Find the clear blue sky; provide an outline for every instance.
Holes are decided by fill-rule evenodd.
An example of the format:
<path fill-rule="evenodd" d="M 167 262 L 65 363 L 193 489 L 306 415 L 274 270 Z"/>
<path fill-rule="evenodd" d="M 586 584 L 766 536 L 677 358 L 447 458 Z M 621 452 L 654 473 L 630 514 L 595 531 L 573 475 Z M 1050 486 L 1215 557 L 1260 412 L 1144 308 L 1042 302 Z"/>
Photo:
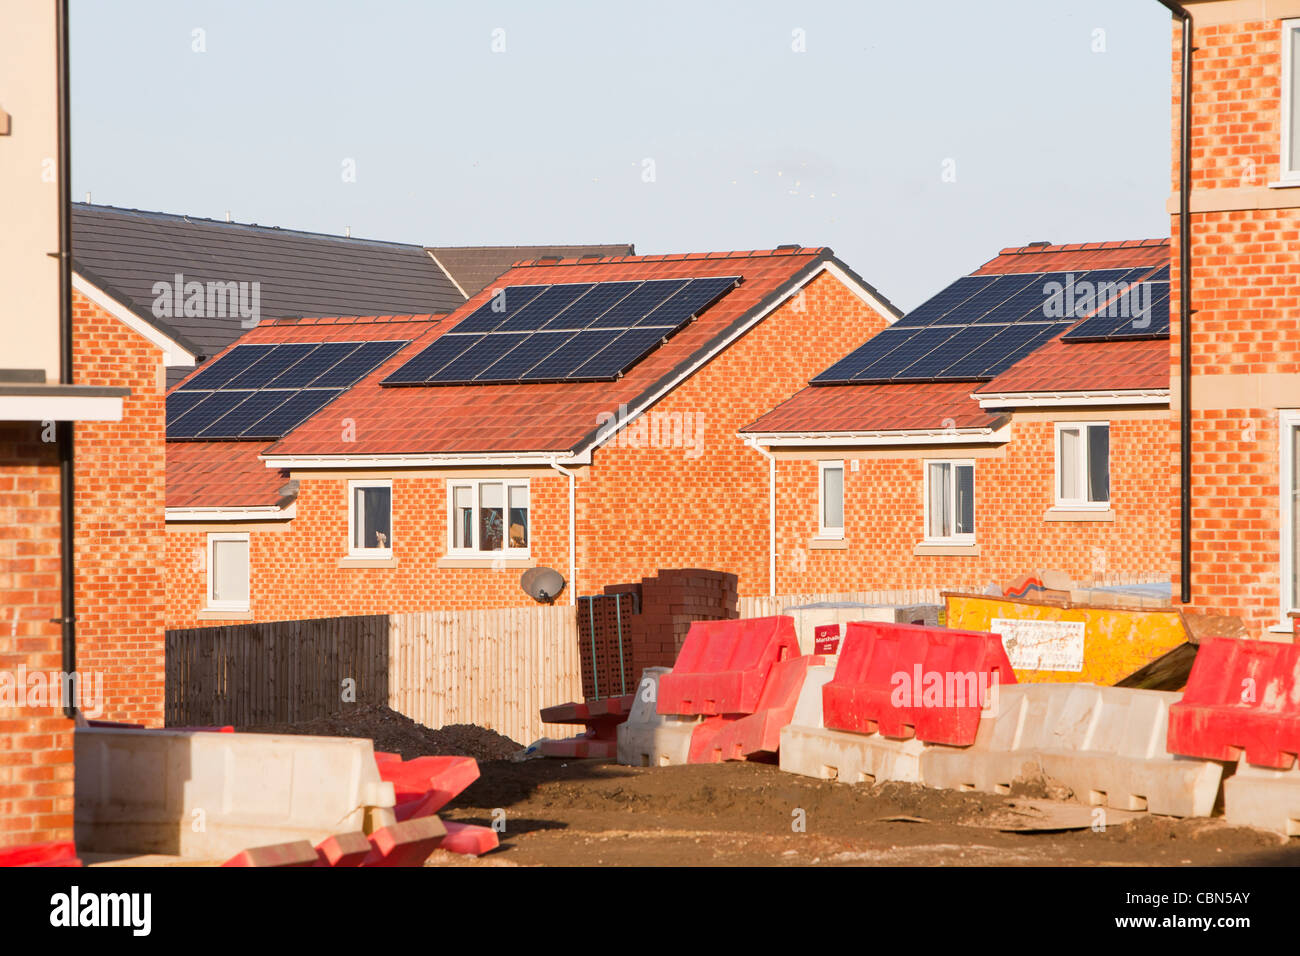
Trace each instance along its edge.
<path fill-rule="evenodd" d="M 789 242 L 828 246 L 905 310 L 1013 243 L 1111 240 L 1167 236 L 1170 151 L 1170 16 L 1155 0 L 933 0 L 929 2 L 442 2 L 401 0 L 72 0 L 74 198 L 116 205 L 312 230 L 429 244 L 634 242 L 639 253 L 761 248 Z M 346 160 L 355 162 L 355 182 L 343 181 Z M 194 52 L 196 28 L 207 51 Z"/>

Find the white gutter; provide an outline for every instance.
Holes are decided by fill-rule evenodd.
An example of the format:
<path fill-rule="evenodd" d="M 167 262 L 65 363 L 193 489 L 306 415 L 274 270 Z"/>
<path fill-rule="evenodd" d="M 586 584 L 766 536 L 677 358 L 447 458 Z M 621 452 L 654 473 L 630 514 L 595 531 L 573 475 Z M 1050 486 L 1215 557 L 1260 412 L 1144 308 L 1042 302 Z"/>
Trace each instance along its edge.
<path fill-rule="evenodd" d="M 225 521 L 236 522 L 266 520 L 288 520 L 296 517 L 296 502 L 282 508 L 277 506 L 253 506 L 234 508 L 213 507 L 165 508 L 165 521 L 174 522 L 212 522 Z"/>
<path fill-rule="evenodd" d="M 74 271 L 72 279 L 73 289 L 80 293 L 163 351 L 163 365 L 168 366 L 193 366 L 196 362 L 196 356 L 183 346 L 134 313 L 123 304 Z"/>
<path fill-rule="evenodd" d="M 558 460 L 567 465 L 586 465 L 591 463 L 591 452 L 589 448 L 584 454 L 562 453 L 559 457 L 553 452 L 463 455 L 455 454 L 388 454 L 352 455 L 285 455 L 265 454 L 258 456 L 272 469 L 351 469 L 395 467 L 552 467 Z"/>
<path fill-rule="evenodd" d="M 1011 440 L 1011 425 L 1007 424 L 999 428 L 958 428 L 848 432 L 766 433 L 753 433 L 744 437 L 747 444 L 759 443 L 769 448 L 807 446 L 902 446 L 911 445 L 1004 443 Z"/>
<path fill-rule="evenodd" d="M 577 597 L 576 570 L 576 475 L 562 466 L 554 459 L 549 465 L 562 475 L 567 476 L 569 485 L 569 578 L 568 585 L 571 605 L 576 605 Z"/>
<path fill-rule="evenodd" d="M 769 466 L 769 596 L 776 597 L 776 569 L 777 549 L 776 526 L 776 460 L 773 455 L 758 445 L 755 439 L 744 439 L 744 444 L 768 460 Z"/>
<path fill-rule="evenodd" d="M 974 393 L 971 397 L 977 400 L 982 408 L 1083 406 L 1092 405 L 1168 405 L 1170 398 L 1170 390 L 1166 389 L 1129 389 L 1056 392 Z"/>

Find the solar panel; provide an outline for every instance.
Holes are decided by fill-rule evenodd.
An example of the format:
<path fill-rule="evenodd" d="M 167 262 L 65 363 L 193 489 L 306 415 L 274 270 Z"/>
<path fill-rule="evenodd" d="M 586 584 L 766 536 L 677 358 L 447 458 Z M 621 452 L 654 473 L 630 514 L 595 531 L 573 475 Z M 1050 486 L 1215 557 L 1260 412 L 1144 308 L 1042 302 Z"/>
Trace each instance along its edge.
<path fill-rule="evenodd" d="M 956 361 L 976 349 L 986 345 L 1008 326 L 977 325 L 958 330 L 940 342 L 909 365 L 902 367 L 891 377 L 895 379 L 932 379 L 938 376 Z M 933 329 L 937 334 L 940 329 Z"/>
<path fill-rule="evenodd" d="M 961 330 L 950 327 L 927 327 L 916 331 L 907 341 L 887 355 L 860 370 L 854 377 L 853 381 L 882 381 L 896 379 L 909 367 L 946 342 Z"/>
<path fill-rule="evenodd" d="M 482 372 L 474 381 L 514 381 L 577 334 L 570 331 L 548 332 L 536 332 Z"/>
<path fill-rule="evenodd" d="M 492 333 L 482 337 L 468 349 L 442 367 L 427 380 L 431 383 L 445 384 L 462 384 L 472 382 L 477 374 L 497 361 L 531 335 L 527 332 Z"/>
<path fill-rule="evenodd" d="M 351 353 L 359 346 L 356 342 L 318 344 L 311 353 L 283 372 L 268 381 L 265 387 L 278 388 L 297 388 L 306 387 L 314 379 Z"/>
<path fill-rule="evenodd" d="M 842 384 L 854 380 L 861 371 L 886 357 L 913 337 L 920 334 L 925 328 L 900 328 L 896 325 L 881 332 L 823 372 L 811 379 L 811 384 Z"/>
<path fill-rule="evenodd" d="M 1069 331 L 1064 337 L 1065 341 L 1096 341 L 1120 339 L 1162 338 L 1169 336 L 1170 326 L 1169 310 L 1170 292 L 1169 282 L 1152 282 L 1139 284 L 1109 303 Z"/>
<path fill-rule="evenodd" d="M 405 341 L 384 340 L 365 342 L 344 358 L 310 382 L 310 387 L 316 388 L 348 387 L 359 381 L 406 344 Z"/>
<path fill-rule="evenodd" d="M 453 332 L 442 335 L 406 363 L 383 379 L 382 385 L 415 384 L 423 384 L 434 374 L 484 338 L 484 335 L 462 334 Z"/>
<path fill-rule="evenodd" d="M 549 331 L 554 330 L 579 330 L 588 326 L 643 283 L 637 282 L 610 282 L 597 285 L 560 314 L 542 323 L 539 328 Z"/>
<path fill-rule="evenodd" d="M 613 379 L 626 368 L 638 361 L 660 344 L 665 336 L 665 329 L 651 327 L 631 329 L 623 332 L 609 344 L 575 369 L 568 377 L 572 379 Z"/>
<path fill-rule="evenodd" d="M 210 393 L 197 391 L 181 391 L 177 390 L 166 396 L 166 418 L 169 423 L 178 419 L 206 397 Z"/>
<path fill-rule="evenodd" d="M 711 277 L 692 280 L 682 289 L 632 324 L 636 326 L 651 327 L 678 328 L 699 312 L 711 305 L 722 295 L 735 285 L 736 277 Z"/>
<path fill-rule="evenodd" d="M 277 347 L 273 345 L 239 345 L 217 359 L 200 373 L 179 386 L 179 390 L 208 389 L 218 388 L 262 358 Z"/>
<path fill-rule="evenodd" d="M 343 389 L 316 389 L 295 392 L 272 411 L 260 419 L 248 425 L 240 435 L 244 439 L 257 438 L 272 439 L 281 437 L 324 407 L 345 390 Z"/>
<path fill-rule="evenodd" d="M 491 331 L 520 310 L 549 287 L 544 285 L 523 285 L 506 287 L 495 292 L 491 298 L 467 317 L 457 324 L 455 331 L 459 333 L 484 332 Z"/>
<path fill-rule="evenodd" d="M 961 325 L 977 322 L 986 314 L 1016 294 L 1030 288 L 1041 288 L 1041 274 L 1000 275 L 989 285 L 972 296 L 951 313 Z M 948 324 L 947 317 L 944 324 Z"/>
<path fill-rule="evenodd" d="M 528 382 L 563 380 L 594 355 L 617 339 L 622 334 L 622 330 L 604 329 L 589 329 L 576 334 L 519 377 L 519 381 Z"/>
<path fill-rule="evenodd" d="M 959 279 L 897 321 L 892 327 L 897 328 L 918 327 L 940 323 L 948 313 L 956 309 L 973 296 L 993 283 L 997 276 L 969 276 Z"/>
<path fill-rule="evenodd" d="M 538 330 L 595 287 L 593 283 L 579 283 L 575 284 L 554 285 L 512 314 L 493 330 L 498 332 L 509 331 L 533 331 Z"/>
<path fill-rule="evenodd" d="M 197 437 L 208 439 L 237 439 L 245 429 L 261 419 L 294 395 L 301 393 L 289 390 L 265 390 L 251 393 L 245 400 L 197 433 Z"/>
<path fill-rule="evenodd" d="M 684 279 L 673 280 L 649 280 L 642 282 L 638 288 L 621 300 L 591 324 L 591 328 L 629 327 L 637 320 L 650 312 L 669 297 L 685 287 L 690 280 Z"/>
<path fill-rule="evenodd" d="M 208 392 L 205 398 L 167 427 L 167 438 L 194 438 L 204 429 L 231 411 L 254 393 L 250 391 Z"/>
<path fill-rule="evenodd" d="M 1033 324 L 1021 323 L 1000 328 L 994 338 L 971 351 L 938 374 L 936 378 L 948 380 L 962 380 L 992 377 L 1004 371 L 1034 350 L 1069 327 L 1069 323 Z"/>
<path fill-rule="evenodd" d="M 276 344 L 256 362 L 225 382 L 219 387 L 226 389 L 261 388 L 265 386 L 273 379 L 317 349 L 318 345 L 314 343 Z"/>

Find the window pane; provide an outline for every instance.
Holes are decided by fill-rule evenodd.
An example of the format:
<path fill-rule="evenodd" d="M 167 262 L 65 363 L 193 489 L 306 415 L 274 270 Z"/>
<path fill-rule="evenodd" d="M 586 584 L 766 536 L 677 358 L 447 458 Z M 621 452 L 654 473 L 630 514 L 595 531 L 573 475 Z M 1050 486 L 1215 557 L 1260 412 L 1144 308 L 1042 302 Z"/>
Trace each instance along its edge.
<path fill-rule="evenodd" d="M 249 579 L 248 541 L 217 540 L 212 543 L 212 600 L 220 602 L 247 603 L 249 595 Z"/>
<path fill-rule="evenodd" d="M 511 486 L 508 490 L 510 507 L 509 548 L 523 548 L 528 546 L 528 529 L 529 489 L 524 486 Z"/>
<path fill-rule="evenodd" d="M 472 547 L 473 523 L 473 501 L 472 488 L 468 486 L 454 486 L 453 491 L 453 547 L 460 549 L 468 549 Z"/>
<path fill-rule="evenodd" d="M 822 491 L 823 513 L 822 520 L 823 528 L 830 530 L 843 529 L 843 470 L 841 466 L 822 468 L 823 487 Z"/>
<path fill-rule="evenodd" d="M 1290 171 L 1296 171 L 1300 164 L 1300 95 L 1296 95 L 1300 83 L 1300 30 L 1292 29 L 1288 34 L 1291 62 L 1291 89 L 1284 94 L 1289 97 L 1289 139 L 1289 163 Z"/>
<path fill-rule="evenodd" d="M 1291 592 L 1289 603 L 1293 609 L 1300 601 L 1300 439 L 1300 429 L 1290 428 L 1287 433 L 1291 446 L 1292 473 L 1290 493 L 1291 497 L 1291 567 L 1292 571 Z"/>
<path fill-rule="evenodd" d="M 384 487 L 354 488 L 353 537 L 353 547 L 359 549 L 386 549 L 391 547 L 391 489 Z"/>
<path fill-rule="evenodd" d="M 974 534 L 974 489 L 973 466 L 965 465 L 956 467 L 956 534 Z"/>
<path fill-rule="evenodd" d="M 504 494 L 503 484 L 497 483 L 480 484 L 479 551 L 496 551 L 502 549 L 504 536 L 503 520 Z"/>
<path fill-rule="evenodd" d="M 1093 426 L 1088 429 L 1088 480 L 1089 490 L 1088 501 L 1093 502 L 1109 502 L 1109 426 Z"/>
<path fill-rule="evenodd" d="M 1077 428 L 1061 429 L 1057 464 L 1058 468 L 1059 496 L 1062 500 L 1080 500 L 1079 475 L 1080 436 Z"/>
<path fill-rule="evenodd" d="M 951 532 L 949 516 L 950 488 L 950 463 L 928 463 L 929 489 L 929 496 L 927 504 L 927 537 L 934 539 L 950 537 Z"/>

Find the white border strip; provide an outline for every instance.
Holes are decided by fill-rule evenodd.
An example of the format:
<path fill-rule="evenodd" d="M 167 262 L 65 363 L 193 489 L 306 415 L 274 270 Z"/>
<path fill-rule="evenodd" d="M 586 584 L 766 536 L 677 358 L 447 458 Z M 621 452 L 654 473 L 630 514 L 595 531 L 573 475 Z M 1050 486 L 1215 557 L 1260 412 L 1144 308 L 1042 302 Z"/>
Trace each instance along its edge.
<path fill-rule="evenodd" d="M 1140 405 L 1165 405 L 1169 404 L 1170 390 L 1160 389 L 1069 391 L 1063 392 L 975 393 L 970 396 L 978 401 L 981 408 L 1085 406 Z"/>
<path fill-rule="evenodd" d="M 260 455 L 261 459 L 271 468 L 296 470 L 301 469 L 340 469 L 438 467 L 552 467 L 557 462 L 570 465 L 587 465 L 591 463 L 590 449 L 582 455 L 574 456 L 571 452 L 522 454 L 481 455 L 427 454 L 318 455 Z"/>
<path fill-rule="evenodd" d="M 848 432 L 770 433 L 753 433 L 742 436 L 767 447 L 828 446 L 828 447 L 866 445 L 885 446 L 926 445 L 950 445 L 1004 443 L 1011 439 L 1011 425 L 1007 424 L 997 429 L 988 428 L 905 430 Z"/>
<path fill-rule="evenodd" d="M 273 506 L 252 506 L 240 508 L 229 508 L 213 507 L 165 508 L 165 522 L 214 522 L 223 521 L 236 522 L 266 520 L 288 520 L 296 517 L 296 502 L 285 507 Z"/>

